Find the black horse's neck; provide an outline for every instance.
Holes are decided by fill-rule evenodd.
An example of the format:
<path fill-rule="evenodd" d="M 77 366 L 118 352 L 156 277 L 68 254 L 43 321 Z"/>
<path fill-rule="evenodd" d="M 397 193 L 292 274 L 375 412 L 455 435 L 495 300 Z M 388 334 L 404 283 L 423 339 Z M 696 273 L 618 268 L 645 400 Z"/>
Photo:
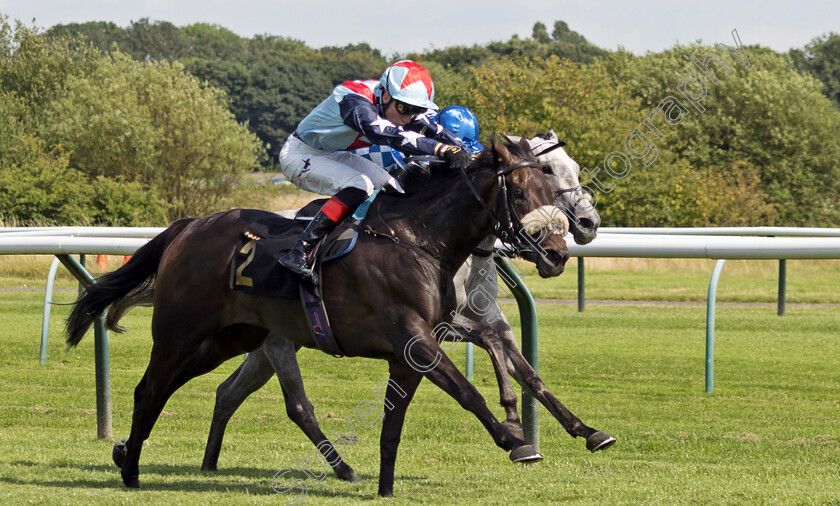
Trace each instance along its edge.
<path fill-rule="evenodd" d="M 463 177 L 456 171 L 448 171 L 434 177 L 408 196 L 387 196 L 376 201 L 380 203 L 375 213 L 368 213 L 368 224 L 378 231 L 386 226 L 391 228 L 401 240 L 422 249 L 441 262 L 441 268 L 453 274 L 469 256 L 483 238 L 492 233 L 495 220 L 485 209 L 472 192 Z M 491 153 L 482 154 L 470 168 L 467 174 L 474 187 L 489 208 L 494 209 L 498 192 L 497 163 Z M 382 217 L 381 221 L 374 217 L 378 214 Z"/>

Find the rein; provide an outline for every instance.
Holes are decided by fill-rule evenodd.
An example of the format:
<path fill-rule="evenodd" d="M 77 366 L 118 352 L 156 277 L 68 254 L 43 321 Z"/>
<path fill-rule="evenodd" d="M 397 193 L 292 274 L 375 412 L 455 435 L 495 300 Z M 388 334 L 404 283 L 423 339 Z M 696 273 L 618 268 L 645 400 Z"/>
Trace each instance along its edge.
<path fill-rule="evenodd" d="M 511 197 L 507 188 L 504 176 L 516 169 L 524 167 L 541 168 L 539 163 L 528 161 L 522 161 L 500 169 L 496 173 L 500 190 L 498 199 L 502 202 L 504 223 L 490 209 L 469 178 L 464 169 L 460 169 L 459 172 L 472 194 L 490 216 L 493 223 L 493 232 L 496 237 L 511 245 L 517 254 L 530 250 L 529 246 L 522 241 L 517 232 L 523 229 L 521 221 L 511 210 Z"/>
<path fill-rule="evenodd" d="M 481 196 L 464 169 L 459 169 L 459 173 L 472 193 L 483 209 L 490 215 L 493 225 L 493 234 L 504 242 L 510 244 L 516 254 L 532 250 L 530 246 L 520 238 L 518 232 L 525 230 L 518 216 L 511 211 L 511 197 L 507 188 L 504 176 L 517 169 L 524 167 L 542 168 L 539 163 L 530 161 L 522 161 L 497 170 L 496 174 L 500 190 L 498 198 L 502 203 L 504 224 L 500 221 Z M 355 229 L 372 237 L 389 240 L 394 244 L 413 251 L 418 251 L 428 258 L 440 260 L 439 256 L 435 255 L 421 247 L 404 241 L 400 241 L 395 232 L 379 214 L 379 220 L 388 228 L 388 233 L 382 233 L 375 230 L 370 226 L 366 224 L 362 226 L 350 225 Z M 483 253 L 489 256 L 493 251 Z"/>

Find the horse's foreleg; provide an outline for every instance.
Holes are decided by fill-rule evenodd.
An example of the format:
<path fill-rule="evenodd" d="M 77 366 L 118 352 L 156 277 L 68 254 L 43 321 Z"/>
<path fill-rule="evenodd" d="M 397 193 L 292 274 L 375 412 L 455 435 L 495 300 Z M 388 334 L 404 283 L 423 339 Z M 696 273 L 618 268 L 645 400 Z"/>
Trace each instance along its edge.
<path fill-rule="evenodd" d="M 456 400 L 462 407 L 475 415 L 485 428 L 499 447 L 507 451 L 511 451 L 510 458 L 515 462 L 541 460 L 542 456 L 530 445 L 515 435 L 495 418 L 488 408 L 484 399 L 475 387 L 467 380 L 442 351 L 436 340 L 431 337 L 431 327 L 426 333 L 422 333 L 407 343 L 404 349 L 405 363 L 420 371 L 436 385 Z"/>
<path fill-rule="evenodd" d="M 500 404 L 505 411 L 506 419 L 503 425 L 520 438 L 524 438 L 523 430 L 517 408 L 517 397 L 512 385 L 508 372 L 508 360 L 505 354 L 503 345 L 497 334 L 498 331 L 480 323 L 467 319 L 459 314 L 453 318 L 452 324 L 462 329 L 470 329 L 469 336 L 470 340 L 488 352 L 493 366 L 500 394 Z"/>
<path fill-rule="evenodd" d="M 505 353 L 507 357 L 513 364 L 512 374 L 528 395 L 535 398 L 548 409 L 551 414 L 555 417 L 572 437 L 582 437 L 586 439 L 586 446 L 592 452 L 608 448 L 616 441 L 613 437 L 601 432 L 586 425 L 576 416 L 572 413 L 550 392 L 544 383 L 524 357 L 513 339 L 504 339 Z"/>
<path fill-rule="evenodd" d="M 497 270 L 496 265 L 491 256 L 477 256 L 473 255 L 459 270 L 454 281 L 458 290 L 459 312 L 454 316 L 453 324 L 458 325 L 463 329 L 473 329 L 472 336 L 478 345 L 486 350 L 490 356 L 494 369 L 500 394 L 500 403 L 504 410 L 506 418 L 504 425 L 521 438 L 525 437 L 517 408 L 517 397 L 508 374 L 508 362 L 505 357 L 502 340 L 497 336 L 508 332 L 510 339 L 514 339 L 513 333 L 496 300 L 498 291 Z M 481 242 L 479 249 L 492 250 L 495 240 L 495 236 L 489 236 Z M 486 328 L 476 330 L 474 325 L 464 321 L 484 323 L 495 331 L 491 333 L 485 332 Z M 463 290 L 458 284 L 460 280 L 464 280 Z"/>
<path fill-rule="evenodd" d="M 343 460 L 340 454 L 334 447 L 332 442 L 324 435 L 314 414 L 314 408 L 306 396 L 303 382 L 296 356 L 297 348 L 294 343 L 275 334 L 270 334 L 263 345 L 262 350 L 276 373 L 283 391 L 287 415 L 305 434 L 321 453 L 327 463 L 331 465 L 337 477 L 342 480 L 350 482 L 358 482 L 363 480 Z"/>
<path fill-rule="evenodd" d="M 249 354 L 243 362 L 217 389 L 213 415 L 201 469 L 208 471 L 217 471 L 217 465 L 227 424 L 233 415 L 249 395 L 256 391 L 266 384 L 274 373 L 272 366 L 261 348 Z"/>
<path fill-rule="evenodd" d="M 393 497 L 393 489 L 396 458 L 406 411 L 423 376 L 409 366 L 396 362 L 391 362 L 389 368 L 390 376 L 385 395 L 385 412 L 381 430 L 380 443 L 380 470 L 378 494 L 383 497 Z"/>

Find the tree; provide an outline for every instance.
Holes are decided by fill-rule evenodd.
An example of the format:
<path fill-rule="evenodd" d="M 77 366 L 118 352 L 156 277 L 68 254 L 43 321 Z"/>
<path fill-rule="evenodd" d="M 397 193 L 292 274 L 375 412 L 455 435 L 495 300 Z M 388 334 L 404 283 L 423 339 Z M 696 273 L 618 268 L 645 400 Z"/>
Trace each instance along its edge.
<path fill-rule="evenodd" d="M 61 37 L 77 38 L 81 36 L 94 47 L 107 52 L 115 43 L 119 47 L 124 48 L 128 48 L 128 41 L 125 30 L 112 22 L 103 22 L 94 22 L 61 24 L 55 25 L 47 30 L 44 35 L 49 38 L 57 39 Z"/>
<path fill-rule="evenodd" d="M 686 162 L 693 172 L 705 176 L 694 182 L 704 191 L 723 197 L 727 192 L 738 195 L 740 204 L 757 200 L 771 205 L 754 207 L 758 212 L 744 217 L 745 224 L 762 225 L 820 226 L 834 224 L 840 215 L 836 204 L 840 193 L 840 170 L 836 162 L 840 154 L 840 114 L 820 92 L 820 85 L 813 78 L 797 73 L 789 58 L 759 47 L 745 47 L 743 57 L 734 56 L 716 47 L 690 45 L 640 57 L 619 51 L 606 63 L 615 84 L 629 85 L 633 96 L 641 100 L 640 121 L 655 113 L 652 120 L 664 138 L 654 140 L 660 152 L 668 151 Z M 676 98 L 685 110 L 674 125 L 668 125 L 657 107 L 669 97 Z M 686 223 L 697 223 L 703 215 L 703 201 L 696 192 L 693 201 L 683 199 L 681 205 L 695 206 L 695 210 L 685 214 Z M 700 104 L 702 112 L 677 91 L 682 85 L 689 95 L 702 96 L 702 89 L 697 78 L 704 84 L 706 93 Z M 635 171 L 620 184 L 635 186 L 639 173 Z M 708 61 L 705 72 L 692 62 L 692 56 L 700 63 Z M 645 188 L 668 188 L 663 180 Z M 731 212 L 743 215 L 745 206 Z M 640 125 L 653 139 L 656 135 Z"/>
<path fill-rule="evenodd" d="M 538 42 L 543 44 L 547 44 L 551 42 L 546 26 L 541 22 L 536 22 L 533 27 L 532 32 L 532 38 Z"/>
<path fill-rule="evenodd" d="M 793 49 L 790 53 L 798 70 L 811 74 L 823 84 L 823 92 L 836 106 L 840 107 L 840 34 L 830 33 L 821 37 L 816 38 L 802 50 Z"/>
<path fill-rule="evenodd" d="M 244 62 L 247 57 L 247 40 L 240 37 L 233 32 L 221 26 L 202 23 L 196 23 L 180 29 L 187 42 L 187 49 L 184 57 L 208 60 L 236 62 Z"/>
<path fill-rule="evenodd" d="M 70 153 L 70 165 L 92 178 L 103 176 L 112 180 L 135 181 L 147 188 L 155 188 L 167 204 L 169 219 L 210 212 L 242 173 L 255 167 L 260 145 L 242 124 L 237 124 L 227 108 L 223 92 L 203 85 L 185 72 L 182 65 L 163 62 L 139 63 L 116 51 L 91 74 L 68 80 L 66 94 L 53 103 L 48 113 L 43 135 L 48 142 L 63 145 Z"/>
<path fill-rule="evenodd" d="M 569 29 L 568 25 L 562 21 L 555 21 L 553 34 L 550 38 L 545 24 L 538 22 L 534 24 L 531 38 L 522 39 L 514 35 L 507 42 L 497 41 L 491 42 L 484 46 L 475 45 L 471 47 L 459 46 L 429 51 L 421 54 L 409 54 L 408 57 L 417 60 L 432 61 L 446 68 L 456 71 L 478 65 L 500 57 L 513 57 L 520 56 L 545 59 L 551 56 L 556 56 L 580 63 L 589 63 L 606 56 L 608 52 L 589 43 L 583 36 Z"/>
<path fill-rule="evenodd" d="M 179 60 L 188 54 L 189 48 L 188 40 L 181 30 L 169 22 L 161 21 L 150 23 L 148 18 L 143 18 L 137 21 L 133 21 L 125 31 L 126 41 L 127 46 L 120 48 L 138 61 L 160 61 L 164 60 L 173 61 Z"/>
<path fill-rule="evenodd" d="M 463 70 L 459 73 L 445 72 L 436 77 L 439 93 L 438 104 L 456 104 L 468 107 L 476 114 L 480 121 L 482 139 L 487 140 L 492 132 L 531 136 L 553 129 L 570 144 L 569 153 L 582 165 L 595 166 L 606 152 L 612 151 L 614 139 L 623 136 L 627 129 L 631 129 L 636 117 L 637 103 L 629 95 L 629 90 L 623 86 L 613 86 L 602 64 L 582 65 L 552 56 L 545 59 L 520 57 L 500 59 Z"/>

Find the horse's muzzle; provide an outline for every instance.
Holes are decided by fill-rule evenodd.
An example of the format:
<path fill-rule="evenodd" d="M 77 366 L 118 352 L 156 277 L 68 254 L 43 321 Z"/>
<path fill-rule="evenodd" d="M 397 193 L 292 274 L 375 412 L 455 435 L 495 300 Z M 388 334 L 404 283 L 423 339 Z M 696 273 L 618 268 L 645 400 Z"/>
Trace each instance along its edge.
<path fill-rule="evenodd" d="M 541 243 L 539 248 L 535 248 L 522 253 L 522 258 L 535 264 L 539 275 L 543 278 L 549 278 L 558 276 L 564 272 L 566 262 L 571 257 L 565 241 L 561 236 L 553 235 Z"/>

